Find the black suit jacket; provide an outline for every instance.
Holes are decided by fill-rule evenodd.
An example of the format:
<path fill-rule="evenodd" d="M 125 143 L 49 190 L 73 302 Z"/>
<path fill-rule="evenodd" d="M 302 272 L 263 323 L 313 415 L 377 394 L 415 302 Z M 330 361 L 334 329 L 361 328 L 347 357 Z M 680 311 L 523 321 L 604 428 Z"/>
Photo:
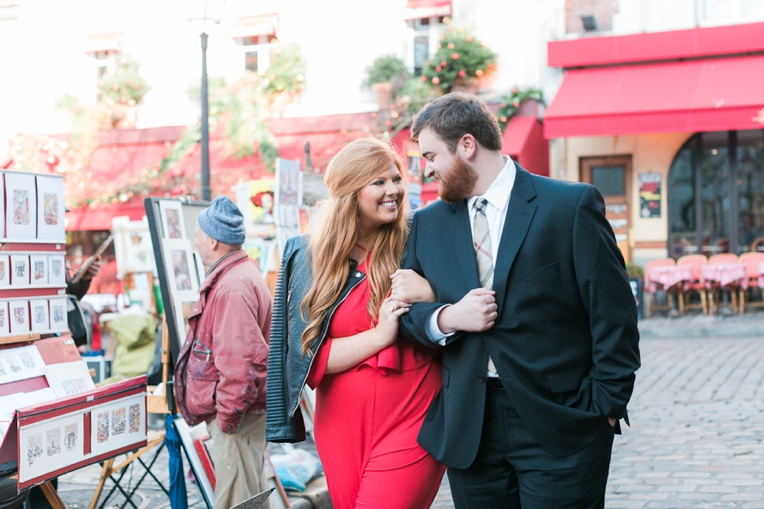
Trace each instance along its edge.
<path fill-rule="evenodd" d="M 520 417 L 543 448 L 556 455 L 565 456 L 579 451 L 609 428 L 607 417 L 624 418 L 639 362 L 636 306 L 622 257 L 605 214 L 604 202 L 598 190 L 589 184 L 564 182 L 534 175 L 518 167 L 495 265 L 494 286 L 498 308 L 497 325 L 483 333 L 456 332 L 443 349 L 443 388 L 430 407 L 419 436 L 419 443 L 442 463 L 455 468 L 467 468 L 476 458 L 482 429 L 486 394 L 485 377 L 488 353 L 492 357 L 507 393 Z M 428 280 L 439 302 L 414 305 L 401 319 L 401 338 L 433 346 L 425 331 L 430 314 L 445 303 L 454 303 L 479 285 L 466 201 L 452 205 L 439 201 L 415 213 L 404 267 L 414 269 Z"/>

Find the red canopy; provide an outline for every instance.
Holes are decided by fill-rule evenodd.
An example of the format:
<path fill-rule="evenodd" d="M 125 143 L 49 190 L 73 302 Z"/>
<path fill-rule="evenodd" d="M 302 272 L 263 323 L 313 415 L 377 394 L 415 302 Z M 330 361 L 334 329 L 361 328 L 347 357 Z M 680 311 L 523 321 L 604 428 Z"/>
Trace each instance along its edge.
<path fill-rule="evenodd" d="M 617 135 L 669 132 L 698 132 L 732 130 L 761 129 L 762 125 L 753 119 L 764 106 L 764 55 L 757 55 L 614 67 L 567 70 L 561 87 L 545 114 L 544 131 L 546 138 L 577 136 Z"/>

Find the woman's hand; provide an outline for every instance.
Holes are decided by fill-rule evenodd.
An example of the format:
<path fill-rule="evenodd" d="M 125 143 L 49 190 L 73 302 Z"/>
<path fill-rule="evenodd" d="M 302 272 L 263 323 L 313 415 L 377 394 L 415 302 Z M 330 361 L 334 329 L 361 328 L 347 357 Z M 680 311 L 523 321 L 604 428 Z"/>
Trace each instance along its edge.
<path fill-rule="evenodd" d="M 400 269 L 391 275 L 392 284 L 391 289 L 391 298 L 403 302 L 410 304 L 424 302 L 435 302 L 435 295 L 426 279 L 422 277 L 414 271 L 409 269 Z"/>
<path fill-rule="evenodd" d="M 398 335 L 399 317 L 408 311 L 408 304 L 388 296 L 383 302 L 379 310 L 378 319 L 378 324 L 373 330 L 381 350 L 394 343 Z"/>

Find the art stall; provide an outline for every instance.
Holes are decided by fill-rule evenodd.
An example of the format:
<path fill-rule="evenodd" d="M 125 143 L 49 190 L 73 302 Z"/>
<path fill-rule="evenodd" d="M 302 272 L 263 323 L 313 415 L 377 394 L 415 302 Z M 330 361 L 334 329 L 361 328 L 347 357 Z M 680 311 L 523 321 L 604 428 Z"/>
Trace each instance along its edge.
<path fill-rule="evenodd" d="M 172 380 L 168 378 L 174 371 L 174 364 L 186 339 L 188 328 L 188 318 L 199 297 L 199 291 L 206 273 L 200 256 L 195 247 L 195 227 L 198 214 L 210 205 L 206 202 L 186 201 L 177 199 L 147 198 L 145 202 L 148 223 L 163 307 L 163 356 L 165 379 L 164 389 L 160 393 L 161 403 L 167 410 L 172 426 L 179 436 L 183 453 L 190 466 L 208 508 L 212 508 L 214 502 L 215 472 L 209 449 L 210 445 L 205 423 L 201 423 L 192 427 L 178 414 L 174 404 Z M 275 495 L 268 497 L 272 509 L 286 508 L 290 506 L 287 496 L 272 467 L 267 474 Z"/>
<path fill-rule="evenodd" d="M 146 376 L 136 377 L 110 386 L 96 388 L 87 365 L 81 356 L 68 330 L 65 264 L 64 189 L 62 176 L 9 172 L 0 172 L 0 481 L 15 481 L 17 492 L 39 484 L 54 509 L 64 509 L 64 505 L 57 493 L 48 483 L 50 479 L 74 470 L 145 446 L 147 442 Z"/>

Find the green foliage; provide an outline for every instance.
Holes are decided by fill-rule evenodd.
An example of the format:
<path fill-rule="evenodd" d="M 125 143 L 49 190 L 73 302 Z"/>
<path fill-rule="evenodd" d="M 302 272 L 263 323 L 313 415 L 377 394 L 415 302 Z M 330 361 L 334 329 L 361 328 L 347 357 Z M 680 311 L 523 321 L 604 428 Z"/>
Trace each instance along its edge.
<path fill-rule="evenodd" d="M 389 107 L 375 114 L 376 123 L 375 130 L 383 133 L 387 136 L 393 137 L 412 122 L 415 115 L 428 103 L 436 99 L 442 95 L 441 90 L 427 82 L 423 82 L 417 78 L 408 78 L 400 87 L 393 90 L 393 101 Z"/>
<path fill-rule="evenodd" d="M 384 83 L 389 82 L 396 78 L 404 80 L 409 76 L 404 62 L 399 58 L 393 55 L 384 55 L 376 58 L 370 65 L 365 68 L 365 78 L 362 84 L 365 88 L 369 88 L 373 85 L 379 83 Z"/>
<path fill-rule="evenodd" d="M 525 100 L 533 99 L 543 103 L 543 95 L 540 89 L 525 89 L 521 90 L 514 87 L 510 93 L 502 97 L 502 102 L 496 116 L 502 131 L 503 132 L 512 116 L 519 110 Z"/>
<path fill-rule="evenodd" d="M 108 71 L 98 82 L 98 99 L 110 106 L 118 103 L 129 106 L 133 106 L 141 103 L 143 98 L 150 88 L 146 80 L 138 73 L 139 65 L 131 56 L 122 53 L 118 53 L 113 56 L 115 67 L 114 71 Z"/>
<path fill-rule="evenodd" d="M 270 60 L 263 84 L 266 95 L 287 94 L 294 94 L 301 95 L 303 91 L 303 87 L 307 65 L 300 49 L 298 45 L 294 44 L 280 45 L 270 52 L 269 60 Z"/>
<path fill-rule="evenodd" d="M 644 268 L 639 265 L 630 262 L 626 262 L 625 266 L 627 273 L 630 278 L 640 278 L 644 276 Z"/>
<path fill-rule="evenodd" d="M 476 38 L 464 27 L 449 23 L 440 38 L 438 49 L 431 59 L 426 63 L 423 69 L 421 80 L 430 82 L 441 89 L 445 93 L 451 92 L 456 86 L 465 84 L 494 70 L 496 59 L 496 54 Z"/>

